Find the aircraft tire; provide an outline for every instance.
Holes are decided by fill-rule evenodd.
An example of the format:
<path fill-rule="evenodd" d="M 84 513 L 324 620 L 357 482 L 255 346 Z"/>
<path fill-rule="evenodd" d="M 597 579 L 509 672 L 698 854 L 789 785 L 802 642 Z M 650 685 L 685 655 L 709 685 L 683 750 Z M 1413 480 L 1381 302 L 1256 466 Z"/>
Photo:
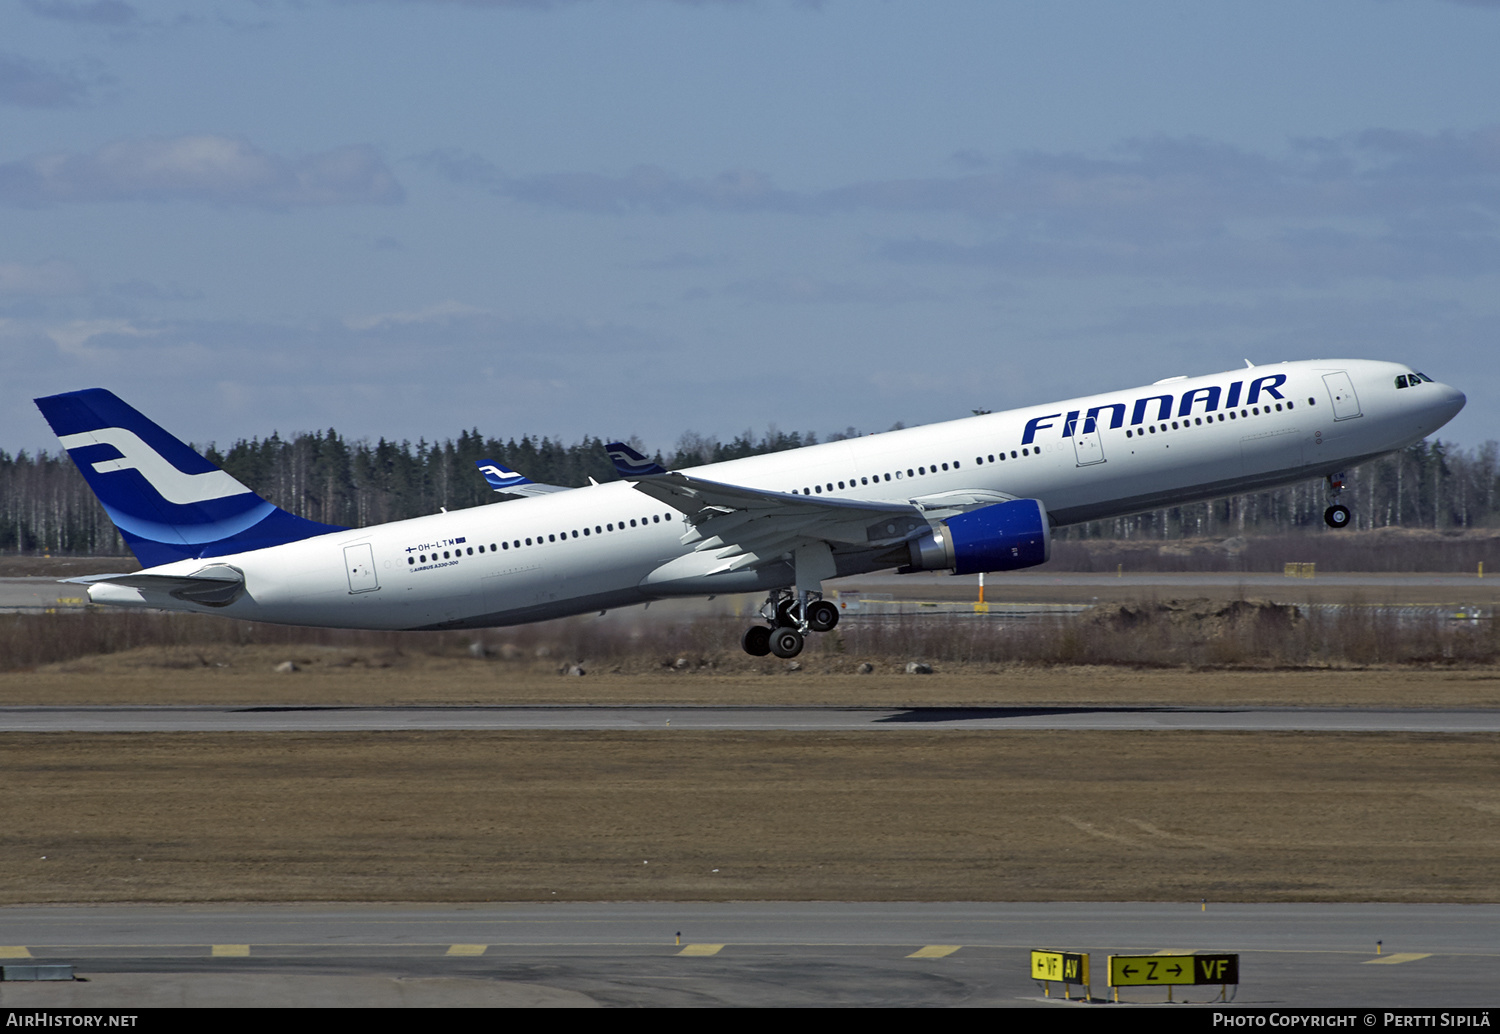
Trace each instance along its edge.
<path fill-rule="evenodd" d="M 820 600 L 810 605 L 808 609 L 808 624 L 810 629 L 815 632 L 828 632 L 838 624 L 840 614 L 837 606 L 827 600 Z"/>
<path fill-rule="evenodd" d="M 800 653 L 804 644 L 803 636 L 797 630 L 789 628 L 778 628 L 771 632 L 769 638 L 770 652 L 783 659 L 791 659 Z"/>
<path fill-rule="evenodd" d="M 1336 505 L 1326 508 L 1324 515 L 1325 522 L 1330 528 L 1341 529 L 1347 527 L 1350 521 L 1350 512 L 1347 507 L 1340 505 Z"/>
<path fill-rule="evenodd" d="M 771 630 L 768 626 L 756 625 L 747 630 L 742 640 L 742 646 L 746 653 L 752 656 L 767 656 L 771 651 Z"/>

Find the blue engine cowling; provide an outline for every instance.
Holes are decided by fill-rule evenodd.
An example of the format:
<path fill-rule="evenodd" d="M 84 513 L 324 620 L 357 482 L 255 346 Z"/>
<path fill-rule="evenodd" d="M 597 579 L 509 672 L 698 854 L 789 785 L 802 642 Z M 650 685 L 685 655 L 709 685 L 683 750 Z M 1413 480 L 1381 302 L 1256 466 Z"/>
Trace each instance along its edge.
<path fill-rule="evenodd" d="M 955 575 L 1020 569 L 1044 563 L 1050 556 L 1050 527 L 1044 506 L 1036 499 L 1021 499 L 993 505 L 964 513 L 936 523 L 933 530 L 910 544 L 911 565 L 903 570 L 951 570 Z"/>

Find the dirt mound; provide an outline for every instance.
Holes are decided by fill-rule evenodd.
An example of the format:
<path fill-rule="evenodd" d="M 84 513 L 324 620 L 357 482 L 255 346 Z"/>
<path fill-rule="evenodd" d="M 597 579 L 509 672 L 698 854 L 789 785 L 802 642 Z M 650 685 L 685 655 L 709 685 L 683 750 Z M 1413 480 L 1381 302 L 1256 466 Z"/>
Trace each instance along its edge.
<path fill-rule="evenodd" d="M 1117 632 L 1151 629 L 1171 630 L 1197 642 L 1250 632 L 1290 631 L 1300 626 L 1306 619 L 1297 606 L 1256 599 L 1226 601 L 1195 598 L 1186 600 L 1142 601 L 1098 606 L 1088 614 L 1087 621 Z"/>

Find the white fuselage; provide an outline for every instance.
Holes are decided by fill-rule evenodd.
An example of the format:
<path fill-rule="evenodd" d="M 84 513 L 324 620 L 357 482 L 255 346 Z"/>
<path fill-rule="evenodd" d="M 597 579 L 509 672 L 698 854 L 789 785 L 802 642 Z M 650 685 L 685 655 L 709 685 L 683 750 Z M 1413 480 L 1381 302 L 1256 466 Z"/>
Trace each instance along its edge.
<path fill-rule="evenodd" d="M 1256 367 L 824 444 L 685 470 L 692 477 L 767 491 L 942 507 L 943 498 L 979 491 L 1040 500 L 1057 526 L 1249 491 L 1330 473 L 1420 441 L 1448 421 L 1463 405 L 1462 393 L 1432 381 L 1397 390 L 1396 378 L 1413 372 L 1405 365 L 1364 360 L 1329 360 Z M 325 535 L 212 560 L 244 571 L 245 594 L 229 606 L 213 608 L 123 586 L 98 585 L 89 591 L 94 602 L 162 607 L 291 624 L 387 629 L 479 627 L 520 623 L 635 604 L 672 596 L 755 591 L 793 584 L 790 563 L 709 575 L 711 558 L 684 543 L 684 516 L 622 481 Z M 834 550 L 840 576 L 894 566 L 871 551 Z M 192 574 L 207 562 L 192 559 L 150 569 L 161 574 Z"/>

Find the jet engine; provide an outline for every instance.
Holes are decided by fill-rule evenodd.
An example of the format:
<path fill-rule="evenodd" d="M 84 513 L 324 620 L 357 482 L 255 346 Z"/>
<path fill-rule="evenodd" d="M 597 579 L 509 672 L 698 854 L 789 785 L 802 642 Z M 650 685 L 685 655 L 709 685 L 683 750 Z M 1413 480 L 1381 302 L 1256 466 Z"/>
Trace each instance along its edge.
<path fill-rule="evenodd" d="M 932 529 L 908 544 L 910 562 L 901 572 L 949 570 L 958 575 L 1019 569 L 1041 564 L 1050 558 L 1050 526 L 1045 509 L 1038 499 L 1019 499 L 984 507 L 932 523 Z"/>

